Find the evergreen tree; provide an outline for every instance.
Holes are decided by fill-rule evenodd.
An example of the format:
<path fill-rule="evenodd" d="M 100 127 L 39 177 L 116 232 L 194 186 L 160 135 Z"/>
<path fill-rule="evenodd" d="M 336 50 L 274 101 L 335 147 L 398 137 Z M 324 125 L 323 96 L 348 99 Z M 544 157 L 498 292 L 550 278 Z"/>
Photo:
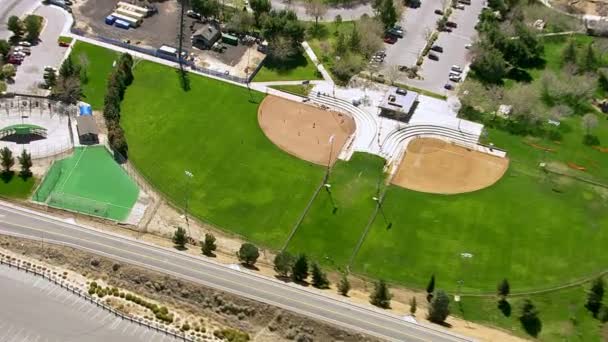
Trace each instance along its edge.
<path fill-rule="evenodd" d="M 306 255 L 302 254 L 301 254 L 297 259 L 293 265 L 292 270 L 292 280 L 295 282 L 302 282 L 306 280 L 309 274 L 308 273 L 308 261 Z"/>
<path fill-rule="evenodd" d="M 339 33 L 336 39 L 335 52 L 336 56 L 342 56 L 347 52 L 346 39 L 343 33 Z"/>
<path fill-rule="evenodd" d="M 207 233 L 206 232 L 204 241 L 201 242 L 201 250 L 203 255 L 208 256 L 213 256 L 214 252 L 217 248 L 216 241 L 216 239 L 213 234 L 209 233 Z"/>
<path fill-rule="evenodd" d="M 587 300 L 585 307 L 591 312 L 596 319 L 602 305 L 602 301 L 604 293 L 604 282 L 602 277 L 600 277 L 595 279 L 592 283 L 591 289 L 588 293 Z"/>
<path fill-rule="evenodd" d="M 449 303 L 450 301 L 448 295 L 444 291 L 440 290 L 436 294 L 431 301 L 429 309 L 428 318 L 431 321 L 435 323 L 443 323 L 449 314 Z"/>
<path fill-rule="evenodd" d="M 186 231 L 185 229 L 181 227 L 177 227 L 175 231 L 172 239 L 175 246 L 179 249 L 184 249 L 187 241 L 187 236 Z"/>
<path fill-rule="evenodd" d="M 380 20 L 384 26 L 385 29 L 389 29 L 393 27 L 397 21 L 397 12 L 393 2 L 393 0 L 383 0 L 381 5 L 379 14 Z"/>
<path fill-rule="evenodd" d="M 287 277 L 293 266 L 294 262 L 294 258 L 288 251 L 282 251 L 276 255 L 274 259 L 274 269 L 277 274 L 282 277 Z"/>
<path fill-rule="evenodd" d="M 351 51 L 358 51 L 360 48 L 361 38 L 357 28 L 357 25 L 353 25 L 353 29 L 350 35 L 349 40 L 349 44 L 348 44 Z"/>
<path fill-rule="evenodd" d="M 584 70 L 589 72 L 594 71 L 596 70 L 598 63 L 598 59 L 596 55 L 595 50 L 592 42 L 587 45 L 582 63 L 583 63 L 582 68 Z"/>
<path fill-rule="evenodd" d="M 600 88 L 604 91 L 608 91 L 608 69 L 603 68 L 599 70 L 598 71 L 598 84 Z"/>
<path fill-rule="evenodd" d="M 5 147 L 0 150 L 0 161 L 2 168 L 3 173 L 9 173 L 11 169 L 15 162 L 12 152 L 8 147 Z"/>
<path fill-rule="evenodd" d="M 69 54 L 62 64 L 59 70 L 59 75 L 64 78 L 68 78 L 75 75 L 76 74 L 75 69 L 76 71 L 76 68 L 70 55 Z"/>
<path fill-rule="evenodd" d="M 427 295 L 427 301 L 431 302 L 429 301 L 432 299 L 434 290 L 435 288 L 435 278 L 434 274 L 433 274 L 430 279 L 426 289 Z"/>
<path fill-rule="evenodd" d="M 417 303 L 416 298 L 414 295 L 410 300 L 410 312 L 413 316 L 416 313 L 417 309 Z"/>
<path fill-rule="evenodd" d="M 510 285 L 507 279 L 505 278 L 498 284 L 497 288 L 497 292 L 503 301 L 507 299 L 505 298 L 509 295 L 510 291 Z"/>
<path fill-rule="evenodd" d="M 326 275 L 322 270 L 317 263 L 313 263 L 312 268 L 312 285 L 317 288 L 324 289 L 329 288 L 329 280 L 328 280 Z"/>
<path fill-rule="evenodd" d="M 380 280 L 375 284 L 373 293 L 370 296 L 370 303 L 381 308 L 387 309 L 390 308 L 390 303 L 392 296 L 385 281 L 384 280 Z"/>
<path fill-rule="evenodd" d="M 31 168 L 33 164 L 32 161 L 31 155 L 25 150 L 24 149 L 18 159 L 21 167 L 21 173 L 20 171 L 21 176 L 25 178 L 31 176 Z"/>
<path fill-rule="evenodd" d="M 340 281 L 338 284 L 338 291 L 341 295 L 346 296 L 348 296 L 348 292 L 350 291 L 351 287 L 348 277 L 346 273 L 343 273 L 341 277 Z"/>

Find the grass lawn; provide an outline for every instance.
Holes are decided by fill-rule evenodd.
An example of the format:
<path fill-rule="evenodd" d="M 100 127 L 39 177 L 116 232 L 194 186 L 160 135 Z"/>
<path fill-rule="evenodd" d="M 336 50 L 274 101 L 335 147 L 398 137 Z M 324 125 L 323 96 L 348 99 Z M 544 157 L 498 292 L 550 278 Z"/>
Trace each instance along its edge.
<path fill-rule="evenodd" d="M 265 61 L 263 66 L 256 75 L 253 81 L 256 82 L 281 81 L 304 80 L 312 80 L 323 79 L 317 70 L 315 65 L 304 52 L 299 55 L 292 61 L 288 63 L 281 63 L 277 64 L 270 62 L 268 58 Z"/>
<path fill-rule="evenodd" d="M 529 337 L 519 320 L 524 299 L 529 297 L 539 312 L 538 316 L 541 322 L 541 329 L 538 335 L 539 340 L 546 341 L 601 341 L 601 322 L 592 317 L 591 313 L 583 306 L 586 301 L 586 292 L 590 285 L 584 285 L 544 294 L 534 295 L 527 297 L 514 297 L 508 298 L 508 305 L 504 311 L 498 308 L 498 303 L 496 297 L 463 297 L 460 306 L 452 302 L 451 312 L 468 320 L 496 326 L 523 337 Z M 608 302 L 604 300 L 604 306 Z"/>
<path fill-rule="evenodd" d="M 305 97 L 308 96 L 312 87 L 311 85 L 305 85 L 299 84 L 301 85 L 279 85 L 269 87 L 272 88 L 283 91 L 300 95 Z"/>
<path fill-rule="evenodd" d="M 83 101 L 91 104 L 93 110 L 99 110 L 103 109 L 104 96 L 106 91 L 107 79 L 113 67 L 113 63 L 119 55 L 117 52 L 94 45 L 78 41 L 74 46 L 71 55 L 75 63 L 81 63 L 81 55 L 86 55 L 89 61 L 88 74 L 88 82 L 82 85 L 84 96 Z"/>
<path fill-rule="evenodd" d="M 382 179 L 384 159 L 374 155 L 363 153 L 355 153 L 349 162 L 338 161 L 331 173 L 330 180 L 332 197 L 323 189 L 319 194 L 289 245 L 289 251 L 296 253 L 305 253 L 319 262 L 337 266 L 346 265 L 361 234 L 375 207 L 372 197 L 376 196 L 378 181 Z M 338 209 L 334 214 L 332 200 Z"/>
<path fill-rule="evenodd" d="M 152 183 L 178 205 L 183 205 L 187 188 L 191 192 L 189 208 L 193 214 L 227 230 L 237 233 L 257 243 L 276 248 L 281 245 L 322 178 L 324 169 L 284 153 L 268 140 L 259 128 L 257 120 L 257 106 L 263 95 L 255 92 L 252 103 L 247 89 L 191 74 L 191 92 L 181 91 L 175 69 L 148 62 L 140 62 L 134 70 L 135 81 L 128 89 L 121 107 L 121 123 L 126 132 L 130 159 Z M 184 170 L 191 171 L 195 175 L 188 186 Z"/>
<path fill-rule="evenodd" d="M 102 146 L 77 148 L 71 157 L 56 162 L 53 166 L 54 170 L 50 170 L 35 196 L 37 201 L 46 201 L 50 194 L 49 205 L 117 220 L 123 220 L 127 218 L 138 197 L 139 190 L 137 185 L 115 161 L 107 149 Z"/>
<path fill-rule="evenodd" d="M 22 199 L 28 198 L 31 193 L 36 182 L 35 178 L 31 177 L 24 179 L 13 172 L 9 174 L 0 174 L 0 197 Z"/>

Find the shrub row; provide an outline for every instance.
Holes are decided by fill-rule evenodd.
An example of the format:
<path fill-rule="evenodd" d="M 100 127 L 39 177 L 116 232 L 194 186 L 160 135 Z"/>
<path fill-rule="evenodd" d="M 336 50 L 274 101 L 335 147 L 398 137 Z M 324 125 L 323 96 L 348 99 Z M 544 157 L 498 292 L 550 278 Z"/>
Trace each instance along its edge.
<path fill-rule="evenodd" d="M 107 295 L 111 295 L 117 297 L 123 298 L 129 301 L 144 307 L 152 311 L 157 319 L 169 323 L 173 323 L 174 319 L 174 315 L 168 312 L 167 307 L 163 306 L 159 306 L 133 294 L 121 292 L 115 287 L 112 288 L 108 287 L 104 288 L 100 286 L 95 282 L 92 282 L 89 287 L 88 293 L 92 295 L 96 294 L 99 298 L 103 298 Z"/>
<path fill-rule="evenodd" d="M 227 328 L 225 329 L 219 330 L 215 330 L 213 334 L 216 338 L 223 339 L 229 342 L 246 342 L 250 340 L 249 334 L 246 333 L 239 330 Z"/>
<path fill-rule="evenodd" d="M 134 78 L 132 73 L 133 61 L 132 56 L 124 52 L 121 56 L 116 66 L 110 75 L 108 82 L 107 89 L 104 99 L 104 106 L 103 113 L 108 131 L 108 138 L 111 148 L 122 155 L 125 159 L 128 151 L 128 146 L 124 136 L 124 132 L 120 125 L 120 103 L 123 99 L 127 87 L 132 83 Z"/>

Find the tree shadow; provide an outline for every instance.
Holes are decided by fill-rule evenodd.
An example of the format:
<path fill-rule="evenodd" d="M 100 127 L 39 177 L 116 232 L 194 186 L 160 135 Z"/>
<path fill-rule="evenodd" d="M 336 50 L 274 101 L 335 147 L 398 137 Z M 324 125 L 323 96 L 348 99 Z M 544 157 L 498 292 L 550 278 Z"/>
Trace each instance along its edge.
<path fill-rule="evenodd" d="M 507 73 L 506 78 L 511 79 L 517 82 L 530 83 L 533 79 L 531 75 L 526 70 L 518 68 L 513 68 Z"/>
<path fill-rule="evenodd" d="M 241 263 L 241 267 L 242 266 L 247 269 L 257 271 L 259 271 L 259 268 L 254 265 L 247 264 L 243 263 Z"/>
<path fill-rule="evenodd" d="M 204 256 L 212 258 L 216 258 L 218 256 L 215 253 L 211 252 L 207 254 L 205 254 L 203 253 Z"/>
<path fill-rule="evenodd" d="M 20 173 L 19 171 L 19 176 L 23 181 L 27 181 L 28 179 L 32 177 L 32 175 L 33 175 L 31 171 L 21 171 Z"/>
<path fill-rule="evenodd" d="M 275 275 L 275 278 L 286 283 L 288 283 L 292 282 L 292 281 L 291 277 L 287 276 L 277 275 Z"/>
<path fill-rule="evenodd" d="M 538 317 L 532 317 L 528 318 L 522 317 L 520 319 L 522 326 L 526 332 L 530 335 L 536 338 L 542 329 L 542 323 Z"/>
<path fill-rule="evenodd" d="M 499 310 L 503 313 L 504 316 L 509 317 L 510 317 L 512 310 L 512 308 L 510 304 L 507 300 L 503 299 L 502 299 L 498 301 L 498 306 Z"/>
<path fill-rule="evenodd" d="M 276 72 L 280 75 L 282 74 L 286 74 L 290 72 L 294 69 L 300 67 L 306 67 L 309 62 L 304 55 L 304 53 L 300 53 L 295 56 L 285 61 L 280 61 L 271 59 L 267 57 L 263 65 L 268 69 L 272 70 Z"/>
<path fill-rule="evenodd" d="M 185 69 L 181 68 L 177 70 L 178 77 L 180 82 L 180 86 L 184 92 L 187 92 L 191 90 L 190 80 L 189 77 L 188 73 Z"/>
<path fill-rule="evenodd" d="M 174 248 L 180 251 L 184 251 L 188 249 L 186 246 L 184 246 L 174 245 Z"/>
<path fill-rule="evenodd" d="M 5 172 L 4 171 L 0 173 L 0 179 L 5 183 L 9 183 L 14 177 L 14 171 L 11 171 Z"/>

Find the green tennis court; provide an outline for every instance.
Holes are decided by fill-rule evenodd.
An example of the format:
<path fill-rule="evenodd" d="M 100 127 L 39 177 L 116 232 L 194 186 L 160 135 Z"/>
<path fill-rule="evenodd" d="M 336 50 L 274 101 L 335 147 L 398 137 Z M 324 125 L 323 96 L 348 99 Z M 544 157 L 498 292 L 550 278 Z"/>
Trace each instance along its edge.
<path fill-rule="evenodd" d="M 139 190 L 137 185 L 115 161 L 109 151 L 103 145 L 93 147 L 82 147 L 76 148 L 74 153 L 71 157 L 57 161 L 51 166 L 43 182 L 37 190 L 34 196 L 34 200 L 46 203 L 50 206 L 120 221 L 125 220 L 128 216 L 139 195 Z"/>

